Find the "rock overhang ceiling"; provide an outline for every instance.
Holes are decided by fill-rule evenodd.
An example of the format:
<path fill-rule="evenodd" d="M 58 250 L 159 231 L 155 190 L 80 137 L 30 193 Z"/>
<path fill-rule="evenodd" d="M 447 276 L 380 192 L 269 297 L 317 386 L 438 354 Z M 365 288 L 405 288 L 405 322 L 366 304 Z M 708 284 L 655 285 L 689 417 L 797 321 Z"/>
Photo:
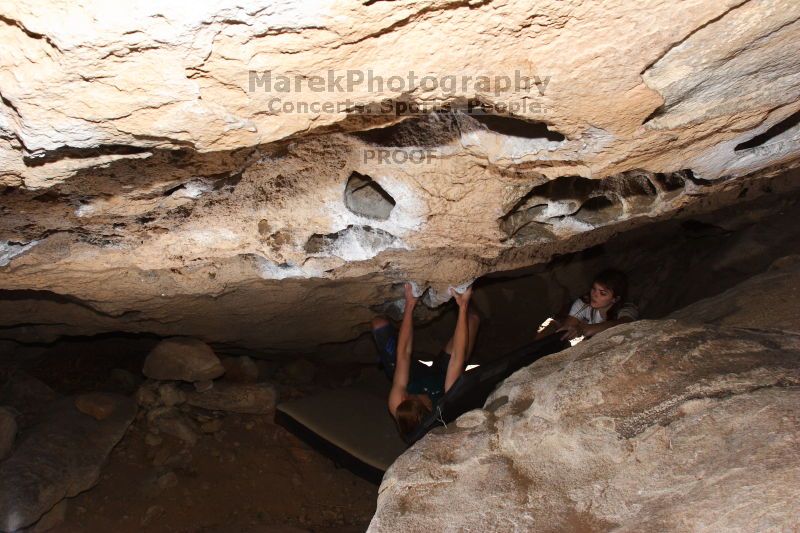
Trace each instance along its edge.
<path fill-rule="evenodd" d="M 397 297 L 391 285 L 410 278 L 429 288 L 425 301 L 433 307 L 447 300 L 446 288 L 497 270 L 517 268 L 595 244 L 622 230 L 675 215 L 703 211 L 793 185 L 800 133 L 800 7 L 794 1 L 602 3 L 589 2 L 249 2 L 230 7 L 220 2 L 199 2 L 191 8 L 134 3 L 123 9 L 100 3 L 5 4 L 0 19 L 4 52 L 0 69 L 0 210 L 0 286 L 15 295 L 0 307 L 3 324 L 39 324 L 27 337 L 115 330 L 189 334 L 248 347 L 286 349 L 351 338 L 382 304 Z M 348 92 L 329 85 L 328 75 L 345 78 L 399 77 L 397 90 L 359 82 Z M 285 104 L 335 106 L 344 101 L 350 106 L 340 113 L 290 113 Z M 525 91 L 504 90 L 494 76 L 527 77 L 535 83 Z M 380 112 L 412 104 L 435 111 L 399 116 Z M 302 82 L 301 91 L 278 92 L 279 76 Z M 448 90 L 447 76 L 470 77 L 472 85 Z M 324 90 L 309 90 L 317 75 Z M 421 81 L 413 88 L 409 73 Z"/>

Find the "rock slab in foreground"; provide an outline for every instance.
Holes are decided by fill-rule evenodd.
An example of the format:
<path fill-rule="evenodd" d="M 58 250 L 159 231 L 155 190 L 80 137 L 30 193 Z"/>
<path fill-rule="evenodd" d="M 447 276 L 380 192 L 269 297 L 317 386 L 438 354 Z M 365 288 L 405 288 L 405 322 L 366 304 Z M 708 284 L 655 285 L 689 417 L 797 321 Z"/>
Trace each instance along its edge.
<path fill-rule="evenodd" d="M 800 523 L 800 376 L 800 336 L 711 325 L 695 325 L 670 320 L 623 325 L 575 347 L 543 359 L 511 376 L 487 401 L 485 409 L 469 412 L 445 429 L 435 430 L 396 461 L 384 478 L 370 531 L 548 531 L 571 530 L 661 531 L 739 531 L 788 530 Z"/>
<path fill-rule="evenodd" d="M 211 410 L 232 412 L 246 414 L 268 414 L 274 411 L 278 395 L 274 385 L 267 383 L 246 384 L 242 383 L 221 383 L 215 383 L 212 389 L 202 392 L 190 392 L 186 394 L 186 403 L 193 406 Z"/>
<path fill-rule="evenodd" d="M 29 430 L 12 455 L 0 465 L 0 531 L 12 531 L 32 524 L 64 498 L 73 496 L 92 487 L 98 480 L 101 468 L 110 452 L 121 438 L 136 415 L 136 404 L 132 399 L 114 394 L 116 406 L 106 419 L 100 421 L 79 411 L 76 407 L 74 398 L 64 398 L 53 403 L 44 419 Z"/>
<path fill-rule="evenodd" d="M 800 334 L 800 256 L 784 256 L 774 262 L 768 271 L 754 277 L 718 295 L 701 300 L 673 313 L 671 318 L 693 322 L 711 323 L 726 326 L 734 326 L 768 330 L 779 330 Z"/>
<path fill-rule="evenodd" d="M 192 382 L 196 381 L 211 380 L 222 375 L 226 371 L 219 359 L 210 347 L 204 342 L 191 338 L 176 337 L 163 340 L 157 344 L 146 358 L 142 372 L 149 378 L 160 380 L 178 380 Z"/>

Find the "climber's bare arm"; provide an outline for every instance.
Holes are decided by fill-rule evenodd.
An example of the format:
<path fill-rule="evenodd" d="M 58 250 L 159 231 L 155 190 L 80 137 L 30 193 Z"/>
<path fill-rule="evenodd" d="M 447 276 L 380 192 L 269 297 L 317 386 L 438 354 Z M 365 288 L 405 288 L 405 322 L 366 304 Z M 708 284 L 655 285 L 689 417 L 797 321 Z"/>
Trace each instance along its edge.
<path fill-rule="evenodd" d="M 411 365 L 411 356 L 413 345 L 413 312 L 418 299 L 414 295 L 410 284 L 405 284 L 405 306 L 404 313 L 398 336 L 398 341 L 396 359 L 396 365 L 391 389 L 388 402 L 390 412 L 395 415 L 397 406 L 407 398 L 407 389 Z"/>
<path fill-rule="evenodd" d="M 463 372 L 467 355 L 467 349 L 470 341 L 469 330 L 469 303 L 472 293 L 472 286 L 462 294 L 458 294 L 452 287 L 450 290 L 459 307 L 458 317 L 453 339 L 453 349 L 448 366 L 444 389 L 446 393 L 460 376 Z"/>

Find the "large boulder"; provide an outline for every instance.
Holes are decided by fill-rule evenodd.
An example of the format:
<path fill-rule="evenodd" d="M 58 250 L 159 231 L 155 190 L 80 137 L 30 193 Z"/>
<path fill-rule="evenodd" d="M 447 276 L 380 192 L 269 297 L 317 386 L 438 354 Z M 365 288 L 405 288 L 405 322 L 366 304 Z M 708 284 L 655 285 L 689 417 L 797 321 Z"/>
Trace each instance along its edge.
<path fill-rule="evenodd" d="M 42 421 L 27 432 L 11 456 L 0 464 L 0 531 L 13 531 L 32 524 L 64 498 L 74 496 L 92 487 L 99 478 L 101 468 L 111 450 L 123 436 L 136 414 L 136 405 L 133 399 L 118 395 L 107 395 L 114 400 L 114 408 L 104 419 L 99 420 L 78 410 L 74 398 L 64 398 L 53 403 Z"/>
<path fill-rule="evenodd" d="M 22 428 L 32 425 L 48 412 L 52 402 L 59 398 L 58 394 L 47 385 L 38 379 L 22 371 L 12 373 L 0 389 L 0 404 L 8 407 L 19 413 L 17 424 Z"/>
<path fill-rule="evenodd" d="M 192 338 L 176 337 L 166 339 L 157 344 L 148 355 L 144 363 L 143 372 L 147 377 L 159 380 L 165 380 L 200 381 L 214 379 L 226 372 L 219 359 L 206 343 Z"/>
<path fill-rule="evenodd" d="M 672 314 L 671 317 L 687 321 L 770 330 L 777 330 L 800 333 L 800 255 L 791 255 L 776 260 L 767 272 L 758 275 L 716 296 L 701 300 Z"/>
<path fill-rule="evenodd" d="M 614 328 L 563 352 L 547 357 L 512 375 L 488 399 L 484 408 L 467 413 L 446 428 L 434 431 L 399 458 L 385 475 L 370 531 L 489 530 L 547 531 L 570 530 L 665 531 L 739 531 L 788 530 L 800 522 L 800 416 L 800 337 L 779 332 L 667 321 L 643 321 Z"/>

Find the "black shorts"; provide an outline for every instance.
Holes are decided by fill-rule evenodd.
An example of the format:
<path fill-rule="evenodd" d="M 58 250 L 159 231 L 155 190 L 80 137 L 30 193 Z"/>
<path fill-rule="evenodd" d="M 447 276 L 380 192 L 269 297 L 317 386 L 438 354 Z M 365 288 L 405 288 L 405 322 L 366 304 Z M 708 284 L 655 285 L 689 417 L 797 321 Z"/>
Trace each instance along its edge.
<path fill-rule="evenodd" d="M 391 323 L 372 331 L 378 350 L 378 359 L 385 372 L 388 379 L 392 381 L 396 366 L 397 354 L 397 345 L 398 331 Z M 430 367 L 422 363 L 412 355 L 411 370 L 412 376 L 418 373 L 424 374 L 433 372 L 439 374 L 446 374 L 450 358 L 450 354 L 442 349 L 433 362 L 433 365 Z"/>

